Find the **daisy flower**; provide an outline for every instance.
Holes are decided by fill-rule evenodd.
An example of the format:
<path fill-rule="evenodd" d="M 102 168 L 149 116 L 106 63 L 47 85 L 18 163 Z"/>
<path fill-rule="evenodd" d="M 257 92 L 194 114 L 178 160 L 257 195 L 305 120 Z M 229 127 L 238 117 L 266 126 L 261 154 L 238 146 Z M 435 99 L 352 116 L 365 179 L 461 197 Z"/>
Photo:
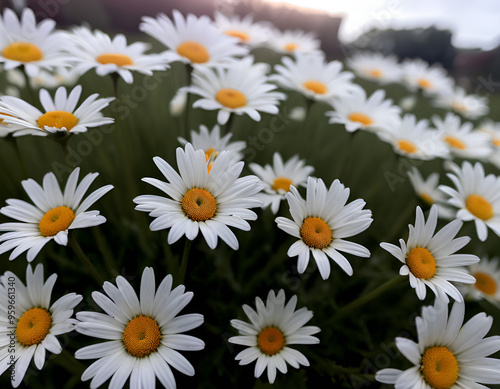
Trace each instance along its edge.
<path fill-rule="evenodd" d="M 297 91 L 309 99 L 323 101 L 329 101 L 335 98 L 343 98 L 356 90 L 361 89 L 351 81 L 355 76 L 350 72 L 342 71 L 343 66 L 341 62 L 337 61 L 326 62 L 324 55 L 314 54 L 307 55 L 298 53 L 293 59 L 289 57 L 282 57 L 282 64 L 274 66 L 277 73 L 272 75 L 268 78 L 286 89 Z"/>
<path fill-rule="evenodd" d="M 278 106 L 280 100 L 285 100 L 285 95 L 279 92 L 273 91 L 277 86 L 266 82 L 268 78 L 263 72 L 262 66 L 253 63 L 253 57 L 247 57 L 233 63 L 227 70 L 220 67 L 213 69 L 204 67 L 195 69 L 192 75 L 193 81 L 191 86 L 184 88 L 189 92 L 202 97 L 193 103 L 194 108 L 198 107 L 207 110 L 218 110 L 217 120 L 221 125 L 227 122 L 231 114 L 240 115 L 246 114 L 255 121 L 261 121 L 260 111 L 276 115 L 279 111 Z"/>
<path fill-rule="evenodd" d="M 46 136 L 50 134 L 63 135 L 86 132 L 88 128 L 113 123 L 114 119 L 102 115 L 101 110 L 108 106 L 114 98 L 99 98 L 97 92 L 88 97 L 76 108 L 82 92 L 82 87 L 78 85 L 68 93 L 65 87 L 58 87 L 53 100 L 46 88 L 39 91 L 40 102 L 45 112 L 41 111 L 37 108 L 19 98 L 6 96 L 0 98 L 0 117 L 6 122 L 22 128 L 13 132 L 13 136 L 29 135 Z"/>
<path fill-rule="evenodd" d="M 220 12 L 216 11 L 214 15 L 216 27 L 225 34 L 239 39 L 241 44 L 247 45 L 253 47 L 264 45 L 268 40 L 270 35 L 270 29 L 262 23 L 254 23 L 252 15 L 247 15 L 241 18 L 237 15 L 227 16 Z"/>
<path fill-rule="evenodd" d="M 499 258 L 495 257 L 489 260 L 487 257 L 482 257 L 479 263 L 471 265 L 468 268 L 471 275 L 475 277 L 476 281 L 473 285 L 465 285 L 462 289 L 464 296 L 476 301 L 485 299 L 495 305 L 500 306 L 500 271 Z"/>
<path fill-rule="evenodd" d="M 449 154 L 448 148 L 445 142 L 440 137 L 438 132 L 429 127 L 429 122 L 425 119 L 417 120 L 415 115 L 411 114 L 405 114 L 397 127 L 386 128 L 385 131 L 378 132 L 379 138 L 392 145 L 395 153 L 411 158 L 426 160 L 430 160 L 437 157 L 443 158 L 447 158 Z"/>
<path fill-rule="evenodd" d="M 300 30 L 287 30 L 283 31 L 273 28 L 267 44 L 270 48 L 277 52 L 284 54 L 295 54 L 299 53 L 306 54 L 320 54 L 321 50 L 320 46 L 321 42 L 315 37 L 313 33 Z"/>
<path fill-rule="evenodd" d="M 452 92 L 454 85 L 453 81 L 447 74 L 446 70 L 439 66 L 435 65 L 431 66 L 426 62 L 420 59 L 406 59 L 401 65 L 403 74 L 402 77 L 407 87 L 412 91 L 421 90 L 428 95 L 441 95 Z"/>
<path fill-rule="evenodd" d="M 263 208 L 271 205 L 271 210 L 275 215 L 278 211 L 281 201 L 285 199 L 285 195 L 289 192 L 291 186 L 297 187 L 306 185 L 307 178 L 314 172 L 314 167 L 305 165 L 305 160 L 300 160 L 298 155 L 295 155 L 284 163 L 280 154 L 276 152 L 273 156 L 273 166 L 267 164 L 263 167 L 255 163 L 251 163 L 249 167 L 261 180 L 264 186 L 263 192 L 258 196 L 264 201 Z"/>
<path fill-rule="evenodd" d="M 374 52 L 357 52 L 349 58 L 347 60 L 348 67 L 353 70 L 356 75 L 362 78 L 374 81 L 380 84 L 385 84 L 399 82 L 401 81 L 402 72 L 401 67 L 396 57 L 392 55 L 386 56 L 380 53 Z"/>
<path fill-rule="evenodd" d="M 220 134 L 220 126 L 216 124 L 210 131 L 205 125 L 200 125 L 198 132 L 191 130 L 191 141 L 189 142 L 180 136 L 178 140 L 183 146 L 190 142 L 196 150 L 200 149 L 205 152 L 207 163 L 209 163 L 210 168 L 221 151 L 230 151 L 233 163 L 240 162 L 243 158 L 243 154 L 240 152 L 246 148 L 246 142 L 242 141 L 231 142 L 230 140 L 233 134 L 229 133 L 222 137 Z"/>
<path fill-rule="evenodd" d="M 492 174 L 485 175 L 484 169 L 482 163 L 476 162 L 473 166 L 470 162 L 465 161 L 461 168 L 452 164 L 453 173 L 449 173 L 448 176 L 454 184 L 456 189 L 443 185 L 438 188 L 449 196 L 448 203 L 457 208 L 456 218 L 466 221 L 474 221 L 478 237 L 481 241 L 485 241 L 488 235 L 487 227 L 490 227 L 496 234 L 500 236 L 500 178 Z"/>
<path fill-rule="evenodd" d="M 478 131 L 473 131 L 473 124 L 469 122 L 462 123 L 459 117 L 449 111 L 443 120 L 438 115 L 433 115 L 432 119 L 436 128 L 440 133 L 444 141 L 447 143 L 452 154 L 460 158 L 471 158 L 482 159 L 487 158 L 492 151 L 491 144 L 491 137 L 486 133 Z"/>
<path fill-rule="evenodd" d="M 203 341 L 195 337 L 183 333 L 200 326 L 204 320 L 202 315 L 194 313 L 177 316 L 180 311 L 192 300 L 193 292 L 185 292 L 184 284 L 172 289 L 172 276 L 167 274 L 156 290 L 154 270 L 147 266 L 142 273 L 139 297 L 127 280 L 121 276 L 116 277 L 116 286 L 106 281 L 103 286 L 105 294 L 96 291 L 92 293 L 93 300 L 106 313 L 90 312 L 78 312 L 76 316 L 79 321 L 75 328 L 81 334 L 107 340 L 106 341 L 81 348 L 75 354 L 76 359 L 98 359 L 87 368 L 81 377 L 84 382 L 91 379 L 90 388 L 96 388 L 102 385 L 111 377 L 109 388 L 122 388 L 130 376 L 130 389 L 154 388 L 156 377 L 165 388 L 176 388 L 176 383 L 171 367 L 188 376 L 193 376 L 195 372 L 190 362 L 179 351 L 201 351 L 205 345 Z"/>
<path fill-rule="evenodd" d="M 245 304 L 243 308 L 251 323 L 235 319 L 231 320 L 231 325 L 238 330 L 240 335 L 229 338 L 228 342 L 248 347 L 236 355 L 235 359 L 239 361 L 239 365 L 247 365 L 256 360 L 254 377 L 258 378 L 267 369 L 268 380 L 271 384 L 275 382 L 277 368 L 283 374 L 287 374 L 287 363 L 293 367 L 299 369 L 300 365 L 309 366 L 309 362 L 303 354 L 288 346 L 294 344 L 318 344 L 320 340 L 312 335 L 321 331 L 319 327 L 313 326 L 303 326 L 313 317 L 313 312 L 305 308 L 295 310 L 297 299 L 295 294 L 285 305 L 285 294 L 282 289 L 276 294 L 271 290 L 268 294 L 266 304 L 259 297 L 255 299 L 256 310 Z"/>
<path fill-rule="evenodd" d="M 340 99 L 336 99 L 332 101 L 333 111 L 326 112 L 326 115 L 330 117 L 329 123 L 339 123 L 343 124 L 348 132 L 353 132 L 359 129 L 377 131 L 381 131 L 393 129 L 399 126 L 401 121 L 400 115 L 401 109 L 397 106 L 393 104 L 391 99 L 385 99 L 385 91 L 381 90 L 375 91 L 368 99 L 365 92 L 362 88 L 358 88 L 349 95 L 347 95 Z"/>
<path fill-rule="evenodd" d="M 132 71 L 139 72 L 148 76 L 152 76 L 154 70 L 165 70 L 168 66 L 169 57 L 165 55 L 151 54 L 144 54 L 149 48 L 148 44 L 141 42 L 134 42 L 128 46 L 126 38 L 123 34 L 117 34 L 113 39 L 108 35 L 98 30 L 92 31 L 85 27 L 78 27 L 68 34 L 70 44 L 64 49 L 71 55 L 71 59 L 76 69 L 81 75 L 93 68 L 99 76 L 103 76 L 113 73 L 117 73 L 126 83 L 131 84 L 133 81 Z"/>
<path fill-rule="evenodd" d="M 60 32 L 54 32 L 55 21 L 51 19 L 46 19 L 37 24 L 34 13 L 31 9 L 25 8 L 22 13 L 21 20 L 11 9 L 5 8 L 2 18 L 0 15 L 0 63 L 3 63 L 3 67 L 6 71 L 23 65 L 26 72 L 30 77 L 35 77 L 38 73 L 40 69 L 51 69 L 56 66 L 68 65 L 68 59 L 61 50 L 65 43 L 64 33 Z"/>
<path fill-rule="evenodd" d="M 487 357 L 500 349 L 500 341 L 498 336 L 485 338 L 493 323 L 493 318 L 483 312 L 476 315 L 464 324 L 465 304 L 455 302 L 448 317 L 448 307 L 438 299 L 433 306 L 422 307 L 422 316 L 416 318 L 418 343 L 406 338 L 396 337 L 396 345 L 399 350 L 414 366 L 404 371 L 390 368 L 378 371 L 375 376 L 376 380 L 383 383 L 394 384 L 396 388 L 441 388 L 452 389 L 471 388 L 478 389 L 487 387 L 479 384 L 497 384 L 500 380 L 500 360 Z"/>
<path fill-rule="evenodd" d="M 303 273 L 307 267 L 311 253 L 315 260 L 322 278 L 327 280 L 331 270 L 328 256 L 334 261 L 349 275 L 353 275 L 353 270 L 348 260 L 339 251 L 362 257 L 370 257 L 370 252 L 364 246 L 344 239 L 358 234 L 367 229 L 373 221 L 371 211 L 362 209 L 366 204 L 364 200 L 357 199 L 346 205 L 350 190 L 336 179 L 328 189 L 322 180 L 310 177 L 307 182 L 306 199 L 304 200 L 296 188 L 292 186 L 286 196 L 290 209 L 292 220 L 279 216 L 275 220 L 279 228 L 298 239 L 289 249 L 287 253 L 289 257 L 298 256 L 298 272 Z"/>
<path fill-rule="evenodd" d="M 384 242 L 379 245 L 403 263 L 399 273 L 403 276 L 408 275 L 411 287 L 415 289 L 418 299 L 423 300 L 426 296 L 426 286 L 435 293 L 436 297 L 448 302 L 448 295 L 457 301 L 463 302 L 463 296 L 455 286 L 449 282 L 473 283 L 477 280 L 463 267 L 480 261 L 477 256 L 470 254 L 453 254 L 465 246 L 471 239 L 467 236 L 455 238 L 463 223 L 459 220 L 453 220 L 435 233 L 437 222 L 437 208 L 434 204 L 430 210 L 428 218 L 426 223 L 421 208 L 417 206 L 415 226 L 409 224 L 409 236 L 406 243 L 403 239 L 399 239 L 400 247 Z"/>
<path fill-rule="evenodd" d="M 27 259 L 30 263 L 46 243 L 53 239 L 56 243 L 66 246 L 68 241 L 68 233 L 70 229 L 91 227 L 104 223 L 107 219 L 96 211 L 87 211 L 88 208 L 114 187 L 110 184 L 96 190 L 84 199 L 82 198 L 99 173 L 91 173 L 85 176 L 77 186 L 80 168 L 76 168 L 69 176 L 63 193 L 60 188 L 55 175 L 51 172 L 46 174 L 43 179 L 43 187 L 32 179 L 22 181 L 23 188 L 35 205 L 33 205 L 23 200 L 13 199 L 6 199 L 7 206 L 1 208 L 0 213 L 6 216 L 20 221 L 0 224 L 0 231 L 8 231 L 0 236 L 0 254 L 15 248 L 8 259 L 12 260 L 27 250 Z"/>
<path fill-rule="evenodd" d="M 199 18 L 192 14 L 188 14 L 186 18 L 177 10 L 173 10 L 173 21 L 164 14 L 158 15 L 156 19 L 149 17 L 143 17 L 139 29 L 146 33 L 159 41 L 167 47 L 171 60 L 179 61 L 196 66 L 201 66 L 226 65 L 234 60 L 234 57 L 246 55 L 249 50 L 245 47 L 238 45 L 238 39 L 232 36 L 227 35 L 220 31 L 213 23 L 208 16 L 204 15 Z"/>
<path fill-rule="evenodd" d="M 448 110 L 452 110 L 462 115 L 462 116 L 473 120 L 485 115 L 489 112 L 488 99 L 485 97 L 481 97 L 475 94 L 467 95 L 464 89 L 456 86 L 453 90 L 438 94 L 433 101 L 433 105 Z"/>
<path fill-rule="evenodd" d="M 206 156 L 204 150 L 195 150 L 191 144 L 187 143 L 184 150 L 179 147 L 176 153 L 180 175 L 166 162 L 158 156 L 153 159 L 159 169 L 168 181 L 167 183 L 154 178 L 143 178 L 144 181 L 156 187 L 166 193 L 170 198 L 153 195 L 143 195 L 135 198 L 136 210 L 148 212 L 155 220 L 149 225 L 152 231 L 162 230 L 170 228 L 168 236 L 168 244 L 173 244 L 186 234 L 188 240 L 193 240 L 200 231 L 211 249 L 216 248 L 218 236 L 236 251 L 239 245 L 236 236 L 228 227 L 235 227 L 246 231 L 250 230 L 250 224 L 245 220 L 256 220 L 257 215 L 248 208 L 260 207 L 263 203 L 255 196 L 261 189 L 260 180 L 255 176 L 239 177 L 243 168 L 244 162 L 231 163 L 231 153 L 227 151 L 221 151 L 208 172 Z"/>
<path fill-rule="evenodd" d="M 11 358 L 15 358 L 12 386 L 17 387 L 21 384 L 32 359 L 37 369 L 41 370 L 45 363 L 46 351 L 59 355 L 63 349 L 56 336 L 71 332 L 74 328 L 76 320 L 71 318 L 74 309 L 82 300 L 82 296 L 74 293 L 67 294 L 60 298 L 51 305 L 51 293 L 57 278 L 57 274 L 53 274 L 44 282 L 43 264 L 38 264 L 33 272 L 31 265 L 27 265 L 26 276 L 26 286 L 14 273 L 7 271 L 0 279 L 0 309 L 2 318 L 0 322 L 0 336 L 1 340 L 0 353 L 0 374 L 4 373 L 12 364 Z M 15 345 L 11 345 L 13 328 L 15 328 Z M 12 313 L 11 302 L 15 299 L 15 313 Z M 13 346 L 16 353 L 8 352 Z"/>
<path fill-rule="evenodd" d="M 436 204 L 438 211 L 438 216 L 449 220 L 454 219 L 455 212 L 453 210 L 447 203 L 447 196 L 445 196 L 443 192 L 438 189 L 439 179 L 440 177 L 438 173 L 431 173 L 425 180 L 416 167 L 412 167 L 407 173 L 413 188 L 416 194 L 423 203 L 430 207 L 434 204 Z"/>

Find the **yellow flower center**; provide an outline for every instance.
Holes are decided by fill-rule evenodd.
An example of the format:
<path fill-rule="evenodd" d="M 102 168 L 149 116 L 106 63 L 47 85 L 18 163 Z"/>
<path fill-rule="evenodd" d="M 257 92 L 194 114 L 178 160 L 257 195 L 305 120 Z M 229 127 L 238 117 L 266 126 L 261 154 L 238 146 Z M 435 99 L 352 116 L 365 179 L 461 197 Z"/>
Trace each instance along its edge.
<path fill-rule="evenodd" d="M 426 79 L 424 78 L 420 78 L 417 82 L 417 83 L 421 88 L 426 89 L 430 88 L 432 87 L 432 83 Z"/>
<path fill-rule="evenodd" d="M 278 177 L 273 180 L 273 182 L 272 189 L 276 191 L 280 190 L 289 191 L 291 186 L 293 182 L 289 179 L 284 177 Z"/>
<path fill-rule="evenodd" d="M 300 230 L 300 235 L 305 244 L 306 244 L 310 247 L 318 249 L 323 249 L 329 245 L 333 238 L 332 230 L 325 221 L 320 218 L 316 217 L 308 217 L 304 220 Z"/>
<path fill-rule="evenodd" d="M 24 346 L 28 347 L 42 342 L 49 333 L 52 323 L 52 318 L 50 313 L 45 309 L 34 307 L 24 313 L 19 320 L 16 327 L 16 335 L 19 342 Z"/>
<path fill-rule="evenodd" d="M 71 113 L 66 111 L 49 111 L 39 117 L 37 121 L 38 125 L 43 130 L 45 126 L 59 128 L 57 129 L 66 128 L 67 131 L 69 131 L 79 123 L 79 119 Z"/>
<path fill-rule="evenodd" d="M 372 77 L 378 78 L 382 77 L 383 74 L 381 70 L 375 69 L 373 69 L 368 72 Z"/>
<path fill-rule="evenodd" d="M 497 284 L 494 278 L 488 274 L 482 272 L 478 272 L 472 275 L 476 278 L 476 284 L 475 282 L 474 286 L 483 293 L 489 295 L 495 295 L 495 294 L 497 290 Z"/>
<path fill-rule="evenodd" d="M 181 203 L 182 208 L 186 214 L 186 216 L 192 220 L 197 221 L 205 221 L 211 219 L 214 215 L 217 209 L 216 201 L 212 195 L 206 190 L 197 188 L 193 188 L 188 191 L 184 196 Z"/>
<path fill-rule="evenodd" d="M 43 58 L 43 54 L 41 50 L 35 45 L 31 43 L 27 42 L 13 42 L 6 47 L 2 52 L 3 57 L 12 60 L 22 62 L 32 62 L 41 60 Z"/>
<path fill-rule="evenodd" d="M 453 109 L 460 112 L 465 112 L 467 111 L 467 107 L 463 104 L 457 102 L 453 102 L 451 105 L 452 109 Z"/>
<path fill-rule="evenodd" d="M 297 49 L 298 47 L 299 46 L 295 43 L 289 43 L 284 46 L 285 50 L 289 51 L 293 51 Z"/>
<path fill-rule="evenodd" d="M 114 64 L 120 67 L 122 66 L 133 65 L 134 63 L 132 59 L 128 56 L 123 54 L 115 53 L 106 53 L 99 55 L 96 59 L 98 63 L 104 64 Z"/>
<path fill-rule="evenodd" d="M 241 107 L 246 105 L 247 100 L 245 95 L 239 91 L 231 88 L 223 88 L 218 91 L 215 97 L 218 102 L 224 106 L 233 109 Z"/>
<path fill-rule="evenodd" d="M 75 214 L 69 207 L 61 206 L 50 210 L 43 216 L 39 223 L 39 228 L 42 235 L 46 237 L 50 236 L 54 236 L 61 231 L 66 231 L 75 218 Z"/>
<path fill-rule="evenodd" d="M 406 263 L 410 270 L 413 275 L 417 278 L 424 279 L 428 279 L 435 275 L 436 269 L 436 263 L 434 258 L 430 252 L 426 248 L 420 247 L 416 247 L 409 252 L 406 258 Z"/>
<path fill-rule="evenodd" d="M 467 198 L 465 203 L 467 210 L 475 216 L 483 220 L 487 220 L 494 216 L 494 212 L 493 208 L 490 202 L 483 197 L 479 195 L 475 194 L 470 194 Z"/>
<path fill-rule="evenodd" d="M 498 146 L 496 147 L 500 147 L 500 138 L 494 138 L 492 141 L 493 145 Z"/>
<path fill-rule="evenodd" d="M 159 326 L 155 320 L 148 316 L 140 315 L 131 320 L 127 325 L 123 333 L 122 338 L 127 351 L 132 355 L 136 357 L 144 357 L 156 351 L 160 345 L 161 333 Z"/>
<path fill-rule="evenodd" d="M 434 199 L 428 194 L 424 192 L 420 192 L 419 195 L 419 196 L 427 205 L 432 206 L 434 203 Z"/>
<path fill-rule="evenodd" d="M 444 141 L 446 141 L 451 147 L 463 150 L 467 148 L 465 143 L 458 139 L 458 138 L 451 136 L 446 136 L 445 138 L 444 136 Z"/>
<path fill-rule="evenodd" d="M 224 34 L 238 38 L 243 42 L 246 42 L 250 40 L 250 35 L 242 31 L 236 30 L 228 30 L 224 32 L 226 33 Z"/>
<path fill-rule="evenodd" d="M 356 112 L 352 113 L 348 116 L 349 121 L 358 122 L 366 126 L 373 124 L 373 120 L 368 116 L 362 113 Z"/>
<path fill-rule="evenodd" d="M 259 333 L 257 342 L 260 350 L 264 353 L 270 356 L 274 355 L 282 350 L 285 344 L 285 339 L 283 334 L 278 328 L 274 327 L 266 327 Z"/>
<path fill-rule="evenodd" d="M 430 347 L 425 350 L 421 360 L 421 372 L 426 382 L 434 389 L 447 389 L 451 388 L 458 378 L 459 368 L 457 361 L 452 352 L 445 347 Z"/>
<path fill-rule="evenodd" d="M 302 85 L 307 89 L 317 94 L 323 94 L 327 93 L 328 89 L 326 85 L 323 83 L 319 81 L 314 80 L 305 81 Z"/>
<path fill-rule="evenodd" d="M 417 152 L 418 150 L 418 148 L 410 141 L 403 139 L 399 139 L 401 140 L 398 140 L 397 144 L 400 150 L 409 154 L 412 154 Z"/>
<path fill-rule="evenodd" d="M 210 55 L 207 49 L 202 44 L 192 41 L 186 41 L 182 43 L 177 47 L 177 53 L 182 56 L 188 58 L 191 62 L 196 63 L 207 63 L 210 59 Z"/>

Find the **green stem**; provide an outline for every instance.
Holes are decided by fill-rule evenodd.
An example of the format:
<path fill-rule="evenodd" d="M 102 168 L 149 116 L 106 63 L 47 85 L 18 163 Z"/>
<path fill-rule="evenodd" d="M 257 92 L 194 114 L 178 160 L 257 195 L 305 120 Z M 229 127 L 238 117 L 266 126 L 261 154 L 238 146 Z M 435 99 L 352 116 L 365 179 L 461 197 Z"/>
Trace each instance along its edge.
<path fill-rule="evenodd" d="M 361 296 L 356 299 L 345 305 L 334 314 L 328 321 L 328 323 L 334 322 L 347 314 L 369 302 L 376 298 L 380 295 L 396 286 L 404 281 L 404 277 L 396 276 L 386 282 L 375 289 Z"/>
<path fill-rule="evenodd" d="M 83 264 L 89 271 L 92 276 L 97 283 L 101 286 L 105 281 L 99 272 L 94 266 L 84 252 L 76 239 L 70 239 L 70 245 L 77 256 Z"/>
<path fill-rule="evenodd" d="M 179 269 L 177 280 L 177 284 L 183 284 L 185 279 L 185 276 L 187 268 L 187 264 L 190 250 L 192 245 L 192 241 L 186 238 L 184 250 Z"/>
<path fill-rule="evenodd" d="M 21 66 L 22 73 L 23 73 L 26 85 L 26 88 L 28 92 L 32 105 L 33 103 L 34 105 L 37 100 L 37 97 L 35 91 L 32 86 L 31 84 L 31 80 L 29 76 L 26 71 L 24 66 Z"/>
<path fill-rule="evenodd" d="M 19 149 L 18 140 L 18 138 L 14 138 L 12 135 L 8 135 L 8 136 L 3 139 L 5 139 L 11 144 L 19 161 L 19 164 L 21 168 L 22 172 L 24 178 L 29 178 L 28 173 L 21 153 Z"/>
<path fill-rule="evenodd" d="M 190 114 L 189 105 L 190 94 L 188 91 L 186 94 L 186 104 L 184 108 L 184 113 L 185 117 L 184 124 L 184 134 L 181 135 L 186 139 L 188 139 L 190 129 L 189 126 L 189 112 Z M 192 74 L 193 69 L 192 65 L 188 64 L 186 66 L 186 85 L 188 88 L 191 84 Z"/>

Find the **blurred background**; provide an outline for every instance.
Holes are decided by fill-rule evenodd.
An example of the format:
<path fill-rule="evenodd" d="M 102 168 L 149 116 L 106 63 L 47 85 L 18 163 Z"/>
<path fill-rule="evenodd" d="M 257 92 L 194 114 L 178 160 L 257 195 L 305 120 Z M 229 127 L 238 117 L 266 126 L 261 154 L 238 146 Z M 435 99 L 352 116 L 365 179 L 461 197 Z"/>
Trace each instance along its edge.
<path fill-rule="evenodd" d="M 171 14 L 171 9 L 177 9 L 184 14 L 188 13 L 213 15 L 215 10 L 228 15 L 239 15 L 254 14 L 254 20 L 268 20 L 281 29 L 300 29 L 314 32 L 322 43 L 322 48 L 331 59 L 341 59 L 353 50 L 364 49 L 396 54 L 400 59 L 420 57 L 430 63 L 440 63 L 453 75 L 459 84 L 471 93 L 492 94 L 500 85 L 500 24 L 497 19 L 500 15 L 500 2 L 493 0 L 480 0 L 473 2 L 462 0 L 368 0 L 344 1 L 332 0 L 112 0 L 1 0 L 0 5 L 21 9 L 26 6 L 34 9 L 39 19 L 51 17 L 62 27 L 87 23 L 93 27 L 110 32 L 125 32 L 129 34 L 137 32 L 141 17 L 145 15 L 153 16 L 160 12 Z"/>

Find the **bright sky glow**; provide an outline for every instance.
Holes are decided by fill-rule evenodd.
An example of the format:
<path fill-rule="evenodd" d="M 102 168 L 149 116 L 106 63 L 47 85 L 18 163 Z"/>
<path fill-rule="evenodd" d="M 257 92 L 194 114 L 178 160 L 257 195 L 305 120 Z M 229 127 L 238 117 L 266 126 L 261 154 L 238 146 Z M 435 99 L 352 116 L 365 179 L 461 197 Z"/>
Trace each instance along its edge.
<path fill-rule="evenodd" d="M 465 48 L 481 48 L 486 50 L 491 49 L 500 44 L 500 0 L 477 0 L 473 2 L 469 0 L 265 0 L 274 3 L 283 3 L 327 12 L 333 14 L 341 14 L 345 17 L 340 28 L 339 37 L 342 42 L 350 42 L 363 33 L 372 28 L 384 29 L 389 28 L 399 29 L 435 26 L 441 28 L 446 28 L 453 31 L 453 44 L 458 47 Z"/>

